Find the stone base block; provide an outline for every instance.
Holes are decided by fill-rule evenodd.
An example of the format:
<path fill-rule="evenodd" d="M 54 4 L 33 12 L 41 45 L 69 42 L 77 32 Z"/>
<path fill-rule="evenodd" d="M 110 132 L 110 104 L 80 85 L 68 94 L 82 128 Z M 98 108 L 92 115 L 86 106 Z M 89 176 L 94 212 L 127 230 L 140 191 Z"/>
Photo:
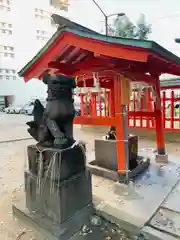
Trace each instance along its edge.
<path fill-rule="evenodd" d="M 65 222 L 61 224 L 55 222 L 50 218 L 40 212 L 30 212 L 25 206 L 25 201 L 21 201 L 18 205 L 13 205 L 13 213 L 16 218 L 20 220 L 24 223 L 28 225 L 29 228 L 32 228 L 39 232 L 43 237 L 43 239 L 54 240 L 66 240 L 71 239 L 71 237 L 79 231 L 84 224 L 87 224 L 90 218 L 94 212 L 94 210 L 91 204 L 90 204 L 86 206 L 75 214 Z"/>
<path fill-rule="evenodd" d="M 93 174 L 116 181 L 127 184 L 130 180 L 134 178 L 141 173 L 147 169 L 150 163 L 150 159 L 146 157 L 139 157 L 140 160 L 141 158 L 141 163 L 135 168 L 131 171 L 130 170 L 128 171 L 127 169 L 127 174 L 121 174 L 116 171 L 101 167 L 102 166 L 99 166 L 97 161 L 95 160 L 88 163 L 87 166 L 88 168 L 91 172 Z"/>
<path fill-rule="evenodd" d="M 46 179 L 46 181 L 42 185 L 40 189 L 41 191 L 37 188 L 37 177 L 30 172 L 25 172 L 25 182 L 26 202 L 26 206 L 31 212 L 38 211 L 42 213 L 56 222 L 60 224 L 66 221 L 79 211 L 92 202 L 92 192 L 91 179 L 91 175 L 89 171 L 84 171 L 75 175 L 69 179 L 59 183 L 57 181 L 53 183 L 53 190 L 51 184 L 50 179 Z M 41 182 L 43 183 L 44 178 Z"/>
<path fill-rule="evenodd" d="M 162 155 L 160 154 L 156 154 L 155 161 L 158 163 L 163 164 L 167 164 L 168 162 L 168 155 L 166 154 Z"/>

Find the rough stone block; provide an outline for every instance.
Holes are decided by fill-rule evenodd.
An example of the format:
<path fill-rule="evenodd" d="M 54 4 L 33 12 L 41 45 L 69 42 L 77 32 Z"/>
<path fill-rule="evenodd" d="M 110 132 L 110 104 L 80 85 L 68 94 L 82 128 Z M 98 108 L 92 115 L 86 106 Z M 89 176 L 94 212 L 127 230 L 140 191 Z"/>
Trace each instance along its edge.
<path fill-rule="evenodd" d="M 27 208 L 31 211 L 35 211 L 39 210 L 40 211 L 52 219 L 56 222 L 61 223 L 65 221 L 74 215 L 78 211 L 79 211 L 87 205 L 92 203 L 92 197 L 91 176 L 88 171 L 84 171 L 60 183 L 56 182 L 54 186 L 53 193 L 50 184 L 50 179 L 47 179 L 41 189 L 41 193 L 37 193 L 37 177 L 29 172 L 25 172 L 25 180 L 26 200 L 26 204 Z"/>
<path fill-rule="evenodd" d="M 83 225 L 88 223 L 90 219 L 90 217 L 94 214 L 94 210 L 92 204 L 90 204 L 85 207 L 79 211 L 66 221 L 61 224 L 55 222 L 50 218 L 38 211 L 36 212 L 31 212 L 25 207 L 24 202 L 21 198 L 21 200 L 18 204 L 14 205 L 13 206 L 13 212 L 14 216 L 24 223 L 28 225 L 29 228 L 33 228 L 33 230 L 37 231 L 42 235 L 42 239 L 51 240 L 66 240 L 71 239 L 73 240 L 73 235 L 77 233 L 82 227 Z"/>
<path fill-rule="evenodd" d="M 157 163 L 162 164 L 167 164 L 168 162 L 168 155 L 166 154 L 162 155 L 160 154 L 156 154 L 156 155 L 155 159 Z"/>

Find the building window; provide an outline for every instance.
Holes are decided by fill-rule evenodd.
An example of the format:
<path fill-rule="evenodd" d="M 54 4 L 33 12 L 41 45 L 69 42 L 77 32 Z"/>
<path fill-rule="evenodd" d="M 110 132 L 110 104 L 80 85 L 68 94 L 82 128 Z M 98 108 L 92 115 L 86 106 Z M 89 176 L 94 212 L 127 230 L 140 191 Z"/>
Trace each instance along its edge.
<path fill-rule="evenodd" d="M 11 11 L 11 6 L 10 8 L 11 2 L 10 0 L 0 0 L 0 11 L 8 11 L 6 12 Z"/>
<path fill-rule="evenodd" d="M 45 12 L 43 9 L 34 8 L 36 9 L 34 9 L 35 15 L 36 20 L 46 20 L 50 18 L 50 12 L 49 14 L 46 10 Z"/>
<path fill-rule="evenodd" d="M 36 30 L 36 35 L 47 36 L 48 34 L 48 32 L 43 30 Z"/>
<path fill-rule="evenodd" d="M 3 56 L 7 58 L 14 58 L 14 47 L 6 45 L 0 45 L 0 52 L 1 56 Z"/>
<path fill-rule="evenodd" d="M 36 30 L 36 39 L 39 40 L 47 41 L 49 38 L 49 33 L 47 31 L 43 30 Z"/>
<path fill-rule="evenodd" d="M 0 80 L 16 80 L 16 70 L 12 69 L 4 69 L 0 68 Z"/>
<path fill-rule="evenodd" d="M 12 24 L 4 22 L 0 22 L 0 33 L 10 35 L 12 35 Z"/>
<path fill-rule="evenodd" d="M 46 37 L 36 36 L 37 41 L 38 40 L 46 41 L 50 38 Z"/>

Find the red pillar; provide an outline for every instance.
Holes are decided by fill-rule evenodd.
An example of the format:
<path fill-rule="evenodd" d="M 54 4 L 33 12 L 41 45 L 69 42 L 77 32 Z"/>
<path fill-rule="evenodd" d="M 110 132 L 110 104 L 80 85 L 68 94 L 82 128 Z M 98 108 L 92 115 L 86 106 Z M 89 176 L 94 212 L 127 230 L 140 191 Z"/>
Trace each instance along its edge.
<path fill-rule="evenodd" d="M 159 75 L 155 74 L 152 74 L 152 76 L 156 81 L 155 87 L 156 97 L 156 101 L 154 105 L 155 112 L 156 128 L 156 138 L 158 154 L 161 155 L 165 155 L 165 147 L 164 132 L 163 115 L 162 116 L 161 103 L 160 86 L 160 84 Z"/>
<path fill-rule="evenodd" d="M 108 95 L 110 95 L 110 99 L 109 104 L 110 102 L 109 106 L 110 104 L 110 116 L 113 117 L 115 116 L 115 105 L 114 101 L 115 99 L 114 92 L 114 88 L 113 86 L 110 90 L 110 94 Z"/>
<path fill-rule="evenodd" d="M 128 172 L 129 158 L 128 153 L 129 155 L 128 148 L 128 142 L 127 123 L 127 119 L 126 106 L 122 105 L 121 98 L 121 81 L 122 81 L 119 76 L 115 76 L 117 77 L 114 77 L 114 97 L 115 109 L 116 129 L 116 134 L 117 146 L 116 144 L 117 150 L 117 161 L 118 167 L 119 181 L 124 183 L 128 183 Z"/>
<path fill-rule="evenodd" d="M 97 105 L 96 102 L 96 93 L 92 93 L 92 112 L 91 113 L 93 117 L 96 117 L 97 116 L 96 105 Z"/>

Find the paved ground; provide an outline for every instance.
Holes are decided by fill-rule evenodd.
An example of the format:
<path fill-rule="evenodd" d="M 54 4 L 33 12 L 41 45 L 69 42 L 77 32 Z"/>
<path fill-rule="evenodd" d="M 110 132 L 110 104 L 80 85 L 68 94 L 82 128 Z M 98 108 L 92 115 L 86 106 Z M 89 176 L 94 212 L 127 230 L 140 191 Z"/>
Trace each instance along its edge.
<path fill-rule="evenodd" d="M 34 143 L 34 140 L 26 140 L 22 141 L 5 143 L 1 143 L 0 146 L 1 159 L 0 164 L 0 226 L 0 239 L 5 240 L 30 240 L 41 239 L 36 236 L 35 239 L 34 233 L 30 230 L 27 229 L 18 221 L 12 219 L 12 209 L 11 211 L 12 201 L 16 202 L 16 197 L 18 193 L 23 186 L 24 178 L 23 173 L 26 166 L 26 151 L 27 145 Z M 25 122 L 31 118 L 31 117 L 16 115 L 6 115 L 2 114 L 0 117 L 0 142 L 5 141 L 22 138 L 28 138 L 29 136 L 26 131 L 26 127 Z M 75 127 L 75 138 L 83 140 L 88 143 L 88 152 L 92 159 L 93 157 L 93 152 L 94 148 L 93 139 L 102 137 L 105 131 L 103 129 L 99 130 L 92 130 L 92 128 L 86 128 L 83 130 L 79 127 Z M 174 155 L 179 156 L 180 147 L 179 144 L 169 143 L 167 145 L 168 152 Z M 140 147 L 155 147 L 155 142 L 144 140 L 139 143 Z M 111 238 L 104 238 L 107 239 L 113 239 Z"/>
<path fill-rule="evenodd" d="M 179 159 L 169 155 L 169 163 L 165 165 L 158 164 L 154 161 L 155 157 L 153 153 L 149 151 L 148 152 L 142 151 L 140 155 L 148 155 L 151 159 L 151 164 L 146 172 L 141 175 L 127 186 L 116 184 L 112 181 L 98 177 L 95 178 L 96 182 L 96 188 L 93 183 L 93 196 L 99 200 L 99 204 L 96 205 L 100 214 L 109 220 L 113 220 L 127 231 L 132 233 L 135 235 L 143 231 L 146 235 L 150 235 L 150 238 L 142 238 L 149 240 L 175 240 L 180 239 L 180 209 L 179 205 L 180 189 L 180 168 Z"/>

